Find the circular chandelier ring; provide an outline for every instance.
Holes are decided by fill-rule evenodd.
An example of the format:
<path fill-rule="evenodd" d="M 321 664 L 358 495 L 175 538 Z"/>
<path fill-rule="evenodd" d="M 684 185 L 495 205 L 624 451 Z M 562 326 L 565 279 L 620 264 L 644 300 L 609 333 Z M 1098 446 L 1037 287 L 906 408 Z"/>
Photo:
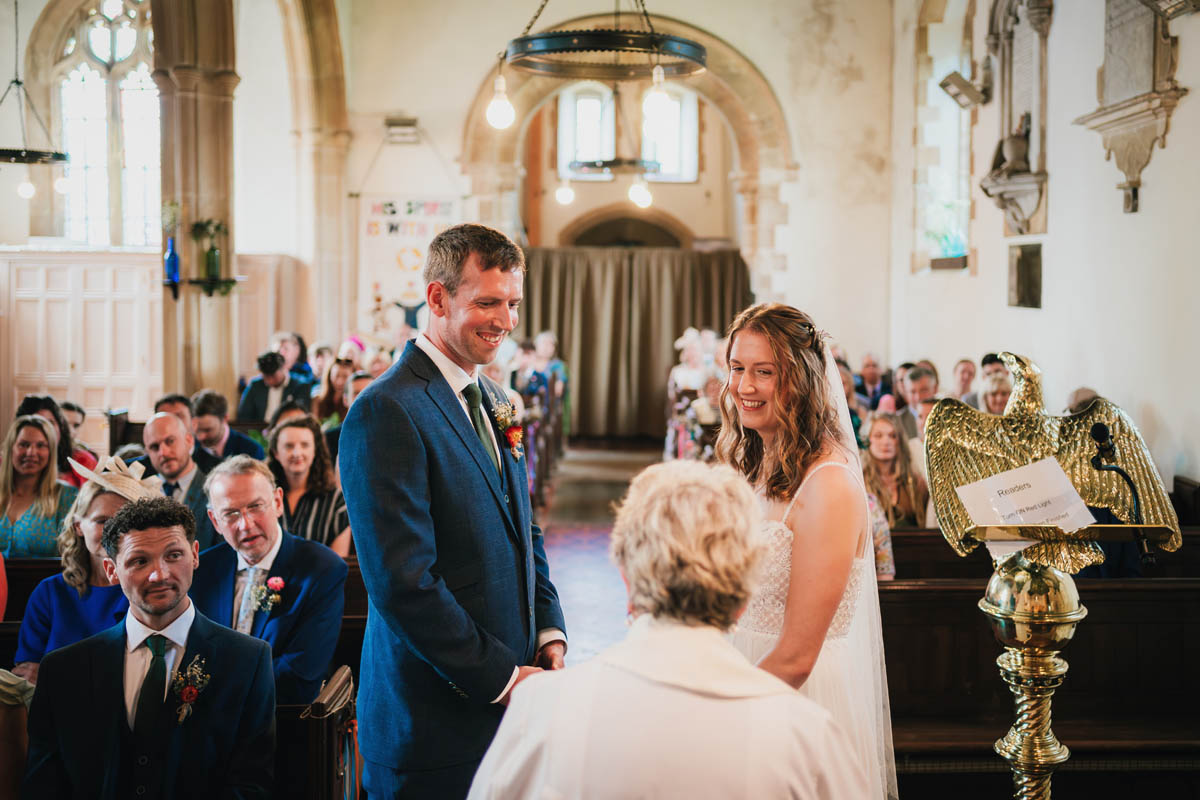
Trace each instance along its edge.
<path fill-rule="evenodd" d="M 0 163 L 39 164 L 67 163 L 68 159 L 67 155 L 61 152 L 27 149 L 0 149 Z"/>
<path fill-rule="evenodd" d="M 656 65 L 662 65 L 665 76 L 679 78 L 698 74 L 706 69 L 706 47 L 692 40 L 667 34 L 615 29 L 589 29 L 545 32 L 523 36 L 510 41 L 505 52 L 506 63 L 512 68 L 548 77 L 614 80 L 650 78 Z M 650 56 L 645 63 L 631 62 L 572 61 L 562 58 L 589 54 L 620 53 Z"/>
<path fill-rule="evenodd" d="M 655 174 L 659 172 L 661 167 L 660 162 L 648 160 L 627 158 L 616 158 L 603 160 L 585 161 L 571 161 L 568 166 L 571 172 L 583 174 Z"/>

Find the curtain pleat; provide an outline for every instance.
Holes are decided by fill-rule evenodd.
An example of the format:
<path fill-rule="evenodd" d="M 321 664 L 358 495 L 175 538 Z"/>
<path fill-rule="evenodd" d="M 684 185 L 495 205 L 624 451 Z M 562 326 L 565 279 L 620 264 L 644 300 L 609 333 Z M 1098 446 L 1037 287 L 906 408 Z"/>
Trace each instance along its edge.
<path fill-rule="evenodd" d="M 747 266 L 737 250 L 702 252 L 654 248 L 530 248 L 526 253 L 528 276 L 518 337 L 531 337 L 541 330 L 555 331 L 561 344 L 559 354 L 570 370 L 572 403 L 571 433 L 589 436 L 663 436 L 665 429 L 666 386 L 668 373 L 679 357 L 672 343 L 688 327 L 713 328 L 722 333 L 736 314 L 752 303 Z"/>

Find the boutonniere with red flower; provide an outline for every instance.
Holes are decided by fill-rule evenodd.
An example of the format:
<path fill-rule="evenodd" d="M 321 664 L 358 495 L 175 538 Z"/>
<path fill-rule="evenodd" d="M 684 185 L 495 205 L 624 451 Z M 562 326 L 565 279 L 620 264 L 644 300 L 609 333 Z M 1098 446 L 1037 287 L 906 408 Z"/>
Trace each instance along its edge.
<path fill-rule="evenodd" d="M 522 446 L 523 434 L 523 428 L 518 424 L 516 412 L 514 406 L 508 403 L 498 403 L 493 397 L 494 405 L 494 413 L 497 425 L 504 438 L 514 459 L 520 459 L 523 454 Z"/>
<path fill-rule="evenodd" d="M 181 703 L 176 712 L 177 716 L 177 724 L 182 724 L 192 712 L 192 706 L 198 698 L 199 694 L 208 684 L 211 676 L 204 671 L 205 660 L 199 656 L 195 656 L 186 669 L 182 669 L 177 672 L 172 681 L 172 690 Z"/>
<path fill-rule="evenodd" d="M 265 586 L 255 586 L 252 595 L 258 611 L 270 611 L 281 602 L 281 593 L 285 586 L 284 580 L 277 575 L 268 579 Z"/>

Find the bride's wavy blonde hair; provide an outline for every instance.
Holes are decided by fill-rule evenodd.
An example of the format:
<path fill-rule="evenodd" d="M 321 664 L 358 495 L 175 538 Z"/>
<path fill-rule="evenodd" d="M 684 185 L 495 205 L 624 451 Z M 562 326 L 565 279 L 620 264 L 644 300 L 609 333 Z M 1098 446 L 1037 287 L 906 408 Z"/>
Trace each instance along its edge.
<path fill-rule="evenodd" d="M 839 427 L 837 411 L 830 401 L 826 388 L 826 358 L 822 334 L 807 314 L 783 303 L 758 304 L 741 312 L 729 327 L 727 334 L 727 360 L 737 336 L 744 331 L 753 331 L 765 337 L 771 349 L 778 371 L 774 407 L 778 427 L 775 439 L 775 465 L 770 475 L 763 475 L 764 445 L 759 433 L 742 427 L 735 401 L 726 380 L 720 395 L 722 422 L 716 448 L 718 458 L 741 472 L 752 484 L 764 486 L 768 498 L 786 500 L 797 491 L 805 473 L 829 443 L 838 441 Z"/>

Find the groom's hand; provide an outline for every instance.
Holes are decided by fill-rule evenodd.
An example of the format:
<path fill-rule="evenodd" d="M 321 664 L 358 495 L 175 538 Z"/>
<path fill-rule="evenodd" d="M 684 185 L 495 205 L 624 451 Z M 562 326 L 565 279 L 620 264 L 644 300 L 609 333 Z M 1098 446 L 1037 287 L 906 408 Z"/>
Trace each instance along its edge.
<path fill-rule="evenodd" d="M 546 643 L 537 653 L 534 660 L 535 666 L 548 670 L 555 670 L 564 668 L 565 644 L 560 639 Z"/>
<path fill-rule="evenodd" d="M 520 683 L 529 676 L 543 671 L 541 667 L 535 666 L 520 666 L 518 669 L 518 674 L 509 690 L 498 702 L 506 707 L 509 704 L 513 689 Z"/>

